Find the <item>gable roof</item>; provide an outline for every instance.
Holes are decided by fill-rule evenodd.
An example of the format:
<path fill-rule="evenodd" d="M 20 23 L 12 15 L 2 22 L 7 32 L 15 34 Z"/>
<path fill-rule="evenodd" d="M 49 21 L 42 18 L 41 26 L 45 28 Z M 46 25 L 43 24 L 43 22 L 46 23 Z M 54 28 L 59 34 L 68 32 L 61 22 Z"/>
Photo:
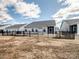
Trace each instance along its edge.
<path fill-rule="evenodd" d="M 0 27 L 6 26 L 4 25 L 0 25 Z"/>
<path fill-rule="evenodd" d="M 4 29 L 9 26 L 10 26 L 10 24 L 6 24 L 2 25 L 0 23 L 0 29 Z"/>
<path fill-rule="evenodd" d="M 70 25 L 71 25 L 79 23 L 79 19 L 71 19 L 67 20 L 63 20 L 63 22 L 65 22 Z"/>
<path fill-rule="evenodd" d="M 12 25 L 6 28 L 7 29 L 19 29 L 23 26 L 27 24 L 15 24 L 13 25 Z"/>
<path fill-rule="evenodd" d="M 33 22 L 27 25 L 25 28 L 40 28 L 50 26 L 55 26 L 55 20 L 49 20 L 47 21 L 41 21 Z"/>

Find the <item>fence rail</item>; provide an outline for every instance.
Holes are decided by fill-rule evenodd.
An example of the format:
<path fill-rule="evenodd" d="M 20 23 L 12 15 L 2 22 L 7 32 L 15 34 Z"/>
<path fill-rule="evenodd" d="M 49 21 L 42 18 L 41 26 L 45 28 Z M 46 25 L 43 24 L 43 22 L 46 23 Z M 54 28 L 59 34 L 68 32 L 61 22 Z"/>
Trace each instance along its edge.
<path fill-rule="evenodd" d="M 2 35 L 2 36 L 28 36 L 31 37 L 31 36 L 36 35 L 37 36 L 45 34 L 43 32 L 40 34 L 40 32 L 31 32 L 31 31 L 26 32 L 26 31 L 0 31 L 0 35 Z M 75 33 L 69 32 L 68 31 L 60 31 L 58 33 L 55 33 L 53 35 L 49 35 L 48 33 L 47 37 L 50 37 L 51 36 L 51 37 L 58 38 L 58 39 L 75 39 Z M 55 35 L 55 36 L 54 35 Z"/>
<path fill-rule="evenodd" d="M 39 32 L 38 30 L 38 32 L 26 31 L 28 32 L 24 31 L 0 31 L 0 36 L 30 36 L 28 37 L 33 36 L 37 36 L 45 34 L 44 32 Z"/>
<path fill-rule="evenodd" d="M 75 34 L 77 33 L 73 33 L 68 31 L 60 31 L 60 32 L 56 34 L 55 38 L 64 39 L 75 39 Z"/>

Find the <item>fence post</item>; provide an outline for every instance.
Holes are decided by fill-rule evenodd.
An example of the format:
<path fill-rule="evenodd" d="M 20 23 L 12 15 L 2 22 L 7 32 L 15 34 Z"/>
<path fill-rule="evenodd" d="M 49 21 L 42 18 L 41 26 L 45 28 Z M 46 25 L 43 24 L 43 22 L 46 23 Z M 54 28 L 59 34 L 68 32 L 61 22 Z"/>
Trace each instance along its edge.
<path fill-rule="evenodd" d="M 13 30 L 12 32 L 12 37 L 13 35 Z"/>
<path fill-rule="evenodd" d="M 23 31 L 23 36 L 25 36 L 25 31 Z"/>
<path fill-rule="evenodd" d="M 4 31 L 2 29 L 2 37 L 4 35 Z"/>
<path fill-rule="evenodd" d="M 31 31 L 29 31 L 29 37 L 31 37 Z"/>
<path fill-rule="evenodd" d="M 37 32 L 38 40 L 39 38 L 39 32 Z"/>
<path fill-rule="evenodd" d="M 6 31 L 7 35 L 8 37 L 8 31 Z"/>

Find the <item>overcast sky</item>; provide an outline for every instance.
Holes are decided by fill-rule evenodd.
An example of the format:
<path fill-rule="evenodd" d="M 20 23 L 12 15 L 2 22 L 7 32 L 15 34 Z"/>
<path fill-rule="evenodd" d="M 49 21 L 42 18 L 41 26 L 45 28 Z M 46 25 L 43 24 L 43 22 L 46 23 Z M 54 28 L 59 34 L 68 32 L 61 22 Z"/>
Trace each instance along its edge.
<path fill-rule="evenodd" d="M 79 14 L 79 0 L 0 0 L 0 22 L 11 23 L 11 24 L 16 23 L 29 23 L 33 21 L 40 21 L 43 20 L 41 21 L 46 20 L 55 20 L 59 21 L 64 19 L 73 18 L 78 18 Z"/>

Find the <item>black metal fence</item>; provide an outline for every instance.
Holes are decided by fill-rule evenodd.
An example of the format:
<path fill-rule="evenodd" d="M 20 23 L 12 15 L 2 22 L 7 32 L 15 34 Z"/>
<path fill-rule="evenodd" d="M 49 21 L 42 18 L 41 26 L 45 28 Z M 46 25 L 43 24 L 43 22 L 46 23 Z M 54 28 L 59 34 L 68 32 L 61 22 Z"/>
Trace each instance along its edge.
<path fill-rule="evenodd" d="M 40 32 L 36 32 L 28 31 L 5 31 L 1 30 L 0 33 L 1 36 L 29 36 L 30 37 L 34 35 L 39 36 L 40 34 Z M 67 31 L 59 31 L 58 33 L 54 33 L 55 35 L 56 36 L 52 36 L 54 35 L 50 36 L 58 39 L 75 39 L 75 33 L 74 33 Z M 43 33 L 42 31 L 41 35 L 45 34 Z M 47 36 L 50 37 L 49 33 Z"/>
<path fill-rule="evenodd" d="M 75 39 L 75 34 L 77 33 L 72 32 L 74 33 L 67 31 L 60 31 L 56 34 L 55 38 L 62 39 Z"/>
<path fill-rule="evenodd" d="M 40 32 L 36 32 L 26 31 L 5 31 L 1 30 L 0 33 L 1 36 L 29 36 L 29 37 L 33 35 L 37 35 L 38 37 L 39 33 Z"/>

